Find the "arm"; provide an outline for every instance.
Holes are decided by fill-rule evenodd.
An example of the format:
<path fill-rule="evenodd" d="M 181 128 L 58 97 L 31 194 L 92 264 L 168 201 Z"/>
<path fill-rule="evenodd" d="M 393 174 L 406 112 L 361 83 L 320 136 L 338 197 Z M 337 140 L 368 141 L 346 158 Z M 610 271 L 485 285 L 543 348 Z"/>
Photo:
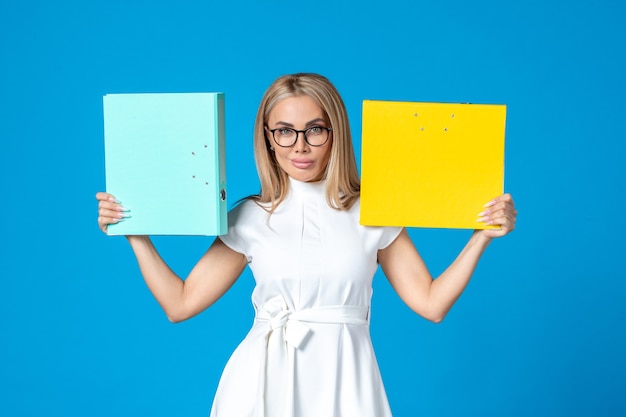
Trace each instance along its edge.
<path fill-rule="evenodd" d="M 201 258 L 184 281 L 178 277 L 167 265 L 160 256 L 148 236 L 126 236 L 136 256 L 141 272 L 148 287 L 165 312 L 169 320 L 173 322 L 179 322 L 187 319 L 199 313 L 209 307 L 223 295 L 234 283 L 243 271 L 246 265 L 245 257 L 229 248 L 218 238 Z"/>
<path fill-rule="evenodd" d="M 427 319 L 437 323 L 443 320 L 448 312 L 466 287 L 482 254 L 493 238 L 503 236 L 513 230 L 517 213 L 510 195 L 506 194 L 494 200 L 487 205 L 486 210 L 479 214 L 480 220 L 488 224 L 500 225 L 499 229 L 475 231 L 467 244 L 454 261 L 437 279 L 433 279 L 421 257 L 410 239 L 407 232 L 403 230 L 396 240 L 386 248 L 378 252 L 379 263 L 392 286 L 401 298 L 413 311 Z"/>
<path fill-rule="evenodd" d="M 227 247 L 220 239 L 216 239 L 212 245 L 194 267 L 187 278 L 183 280 L 175 274 L 163 260 L 152 243 L 148 236 L 126 236 L 134 252 L 146 284 L 172 322 L 178 322 L 194 316 L 210 306 L 230 288 L 242 272 L 246 265 L 245 256 L 234 251 Z M 115 223 L 123 219 L 124 208 L 110 195 L 105 193 L 98 193 L 96 197 L 99 201 L 99 216 L 98 221 L 101 229 L 106 233 L 107 225 Z"/>

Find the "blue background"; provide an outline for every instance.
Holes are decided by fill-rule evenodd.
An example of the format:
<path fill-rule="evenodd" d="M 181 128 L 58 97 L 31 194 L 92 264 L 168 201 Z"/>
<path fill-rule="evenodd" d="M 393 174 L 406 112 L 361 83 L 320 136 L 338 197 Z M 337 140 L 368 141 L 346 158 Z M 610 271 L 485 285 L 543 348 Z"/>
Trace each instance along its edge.
<path fill-rule="evenodd" d="M 362 99 L 490 103 L 508 104 L 506 190 L 514 194 L 520 213 L 516 232 L 490 246 L 468 288 L 442 325 L 433 325 L 413 314 L 398 298 L 380 273 L 375 279 L 372 336 L 395 416 L 485 416 L 626 415 L 624 208 L 624 149 L 626 13 L 622 1 L 385 1 L 353 2 L 241 1 L 3 1 L 0 7 L 0 113 L 2 216 L 0 270 L 0 416 L 206 416 L 224 363 L 252 323 L 252 278 L 247 271 L 227 295 L 200 316 L 178 325 L 170 324 L 145 287 L 125 239 L 104 236 L 97 228 L 95 192 L 104 189 L 102 94 L 117 92 L 225 91 L 227 100 L 228 176 L 230 201 L 259 190 L 250 143 L 255 112 L 265 88 L 280 74 L 302 71 L 320 72 L 335 82 L 347 105 L 360 158 L 360 108 Z M 451 261 L 470 235 L 468 231 L 411 229 L 410 234 L 435 275 Z M 185 276 L 213 239 L 172 237 L 154 239 L 162 254 L 178 273 Z"/>

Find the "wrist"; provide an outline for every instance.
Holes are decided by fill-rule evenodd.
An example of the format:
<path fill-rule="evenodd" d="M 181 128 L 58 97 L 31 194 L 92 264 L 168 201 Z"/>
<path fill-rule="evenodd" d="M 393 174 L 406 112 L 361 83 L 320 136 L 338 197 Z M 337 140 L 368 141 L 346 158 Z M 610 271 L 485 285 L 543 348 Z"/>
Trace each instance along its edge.
<path fill-rule="evenodd" d="M 125 237 L 130 244 L 132 245 L 137 244 L 148 243 L 151 241 L 150 240 L 149 236 L 141 235 L 126 235 Z"/>
<path fill-rule="evenodd" d="M 491 243 L 492 239 L 492 238 L 486 235 L 483 230 L 475 230 L 473 233 L 471 239 L 470 237 L 470 242 L 476 244 L 485 248 Z"/>

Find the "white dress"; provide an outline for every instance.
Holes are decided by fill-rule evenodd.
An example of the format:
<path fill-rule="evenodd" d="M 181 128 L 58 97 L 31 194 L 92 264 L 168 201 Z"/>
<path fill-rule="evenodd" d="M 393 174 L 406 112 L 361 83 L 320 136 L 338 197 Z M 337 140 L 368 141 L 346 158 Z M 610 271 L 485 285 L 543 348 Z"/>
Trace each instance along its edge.
<path fill-rule="evenodd" d="M 229 247 L 247 257 L 256 282 L 252 297 L 256 315 L 252 328 L 228 361 L 218 386 L 211 413 L 211 417 L 390 417 L 391 413 L 371 341 L 369 330 L 369 309 L 372 292 L 372 280 L 377 268 L 377 251 L 389 245 L 400 234 L 401 228 L 359 226 L 359 201 L 348 211 L 339 211 L 328 206 L 325 196 L 325 183 L 307 183 L 290 180 L 290 193 L 271 216 L 254 202 L 248 200 L 232 210 L 229 216 L 229 233 L 219 238 Z"/>

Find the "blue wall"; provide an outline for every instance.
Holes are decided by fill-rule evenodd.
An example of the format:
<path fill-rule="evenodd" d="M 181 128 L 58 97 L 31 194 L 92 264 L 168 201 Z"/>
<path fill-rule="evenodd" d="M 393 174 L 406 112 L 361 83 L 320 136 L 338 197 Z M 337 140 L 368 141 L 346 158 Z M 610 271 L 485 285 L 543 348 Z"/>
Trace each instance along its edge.
<path fill-rule="evenodd" d="M 425 1 L 344 2 L 250 1 L 246 2 L 94 0 L 90 1 L 5 1 L 0 7 L 0 155 L 2 223 L 0 265 L 0 416 L 206 416 L 224 363 L 251 323 L 252 278 L 247 272 L 224 298 L 203 314 L 180 325 L 170 325 L 143 283 L 125 239 L 105 237 L 97 228 L 95 192 L 104 189 L 102 94 L 116 92 L 225 91 L 227 99 L 228 176 L 231 201 L 258 190 L 251 145 L 254 114 L 264 89 L 277 75 L 304 70 L 327 74 L 346 99 L 357 144 L 360 137 L 360 108 L 362 99 L 491 103 L 508 104 L 506 189 L 514 195 L 520 212 L 517 231 L 490 247 L 465 293 L 441 326 L 430 324 L 407 310 L 380 274 L 375 278 L 372 335 L 395 416 L 485 416 L 626 415 L 624 211 L 624 148 L 626 11 L 621 1 Z M 470 234 L 466 231 L 412 229 L 410 233 L 434 274 L 440 272 L 454 257 Z M 211 238 L 155 238 L 162 255 L 184 276 L 211 242 Z"/>

